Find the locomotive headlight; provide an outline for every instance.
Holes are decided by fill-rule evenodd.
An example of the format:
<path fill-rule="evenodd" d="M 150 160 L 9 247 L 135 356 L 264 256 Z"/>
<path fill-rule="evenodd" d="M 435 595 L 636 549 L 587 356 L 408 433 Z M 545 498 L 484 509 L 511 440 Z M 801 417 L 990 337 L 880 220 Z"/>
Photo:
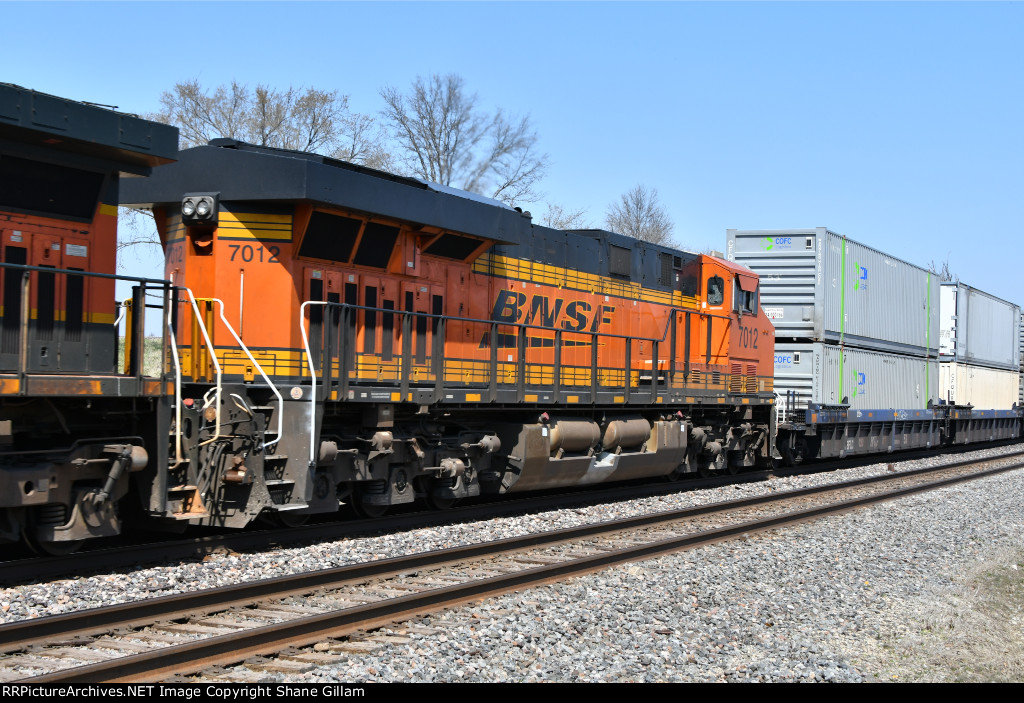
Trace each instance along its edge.
<path fill-rule="evenodd" d="M 218 215 L 218 205 L 219 193 L 186 193 L 183 197 L 181 206 L 182 222 L 188 226 L 213 227 L 217 225 Z"/>

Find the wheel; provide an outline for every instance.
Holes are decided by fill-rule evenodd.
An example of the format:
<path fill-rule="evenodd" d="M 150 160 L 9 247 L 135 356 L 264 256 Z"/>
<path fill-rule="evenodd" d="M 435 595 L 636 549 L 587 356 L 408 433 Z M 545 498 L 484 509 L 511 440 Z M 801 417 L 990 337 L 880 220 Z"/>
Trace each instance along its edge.
<path fill-rule="evenodd" d="M 390 506 L 389 505 L 369 504 L 362 501 L 359 492 L 356 492 L 352 500 L 349 504 L 357 517 L 367 519 L 374 519 L 379 518 L 386 514 Z"/>
<path fill-rule="evenodd" d="M 275 519 L 282 527 L 289 528 L 293 528 L 300 527 L 306 524 L 310 518 L 310 514 L 300 514 L 293 511 L 286 511 L 274 514 Z"/>
<path fill-rule="evenodd" d="M 697 463 L 697 473 L 702 478 L 709 478 L 714 475 L 714 471 L 712 467 L 711 461 L 702 458 L 698 458 Z"/>
<path fill-rule="evenodd" d="M 440 498 L 429 493 L 425 496 L 425 502 L 430 509 L 440 511 L 447 510 L 455 506 L 459 502 L 460 498 Z"/>
<path fill-rule="evenodd" d="M 61 541 L 45 541 L 39 540 L 25 533 L 24 538 L 26 543 L 33 552 L 41 556 L 64 556 L 72 554 L 76 552 L 85 544 L 85 540 Z"/>
<path fill-rule="evenodd" d="M 664 481 L 669 482 L 676 482 L 682 479 L 684 475 L 682 466 L 681 466 L 674 470 L 670 473 L 662 477 Z"/>

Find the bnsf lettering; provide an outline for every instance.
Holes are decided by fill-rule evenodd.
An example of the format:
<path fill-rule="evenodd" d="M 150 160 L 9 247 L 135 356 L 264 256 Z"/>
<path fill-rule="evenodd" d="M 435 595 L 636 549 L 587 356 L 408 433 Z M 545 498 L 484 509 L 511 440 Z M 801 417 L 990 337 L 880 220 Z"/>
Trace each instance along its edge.
<path fill-rule="evenodd" d="M 574 332 L 597 332 L 602 323 L 611 323 L 615 307 L 602 305 L 595 311 L 592 305 L 585 301 L 567 301 L 557 298 L 553 299 L 544 295 L 534 295 L 529 300 L 526 294 L 510 290 L 504 290 L 499 293 L 492 310 L 492 320 L 503 323 L 521 323 Z"/>

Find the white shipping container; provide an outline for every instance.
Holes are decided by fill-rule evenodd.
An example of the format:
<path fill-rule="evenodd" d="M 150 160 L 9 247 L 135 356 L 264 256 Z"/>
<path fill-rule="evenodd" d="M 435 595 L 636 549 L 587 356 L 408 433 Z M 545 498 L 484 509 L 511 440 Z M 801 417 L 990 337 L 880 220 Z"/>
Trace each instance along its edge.
<path fill-rule="evenodd" d="M 814 229 L 775 230 L 727 230 L 727 257 L 750 268 L 760 275 L 761 306 L 775 326 L 777 339 L 841 343 L 845 346 L 919 356 L 937 356 L 939 341 L 939 279 L 929 271 L 853 241 L 822 227 Z"/>
<path fill-rule="evenodd" d="M 1007 370 L 943 361 L 940 365 L 940 386 L 942 399 L 950 403 L 961 405 L 972 405 L 976 408 L 1003 410 L 1010 409 L 1018 399 L 1020 383 L 1020 375 L 1018 370 Z"/>
<path fill-rule="evenodd" d="M 1020 323 L 1021 315 L 1019 306 L 959 282 L 941 283 L 940 300 L 940 360 L 1012 370 L 1018 369 L 1020 364 Z"/>
<path fill-rule="evenodd" d="M 837 345 L 822 343 L 783 343 L 777 341 L 775 349 L 775 390 L 783 399 L 784 407 L 802 411 L 806 409 L 808 402 L 824 405 L 848 404 L 852 409 L 926 409 L 929 400 L 936 404 L 939 397 L 939 360 L 845 347 L 841 352 Z"/>

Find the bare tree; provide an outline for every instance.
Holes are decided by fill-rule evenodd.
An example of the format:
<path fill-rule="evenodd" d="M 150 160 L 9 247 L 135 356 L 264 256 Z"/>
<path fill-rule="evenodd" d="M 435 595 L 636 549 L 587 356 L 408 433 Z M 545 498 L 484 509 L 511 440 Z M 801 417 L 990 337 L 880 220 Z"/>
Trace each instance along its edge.
<path fill-rule="evenodd" d="M 559 205 L 552 203 L 548 203 L 546 212 L 541 219 L 542 224 L 549 227 L 562 230 L 583 229 L 589 227 L 585 219 L 586 209 L 569 210 Z"/>
<path fill-rule="evenodd" d="M 390 127 L 391 134 L 401 151 L 400 164 L 407 172 L 426 180 L 483 194 L 511 203 L 537 201 L 541 195 L 534 189 L 547 168 L 547 155 L 536 152 L 537 139 L 528 117 L 508 118 L 501 109 L 492 115 L 485 114 L 478 106 L 478 97 L 465 92 L 463 78 L 454 74 L 443 76 L 435 74 L 427 78 L 417 77 L 407 94 L 391 85 L 381 89 L 380 94 L 386 104 L 382 114 Z"/>
<path fill-rule="evenodd" d="M 215 138 L 232 138 L 262 146 L 311 152 L 380 169 L 388 169 L 394 161 L 385 147 L 386 136 L 382 125 L 371 116 L 350 111 L 348 97 L 335 91 L 324 91 L 313 88 L 277 90 L 261 84 L 250 90 L 246 85 L 233 82 L 209 91 L 194 79 L 176 85 L 161 95 L 161 112 L 146 117 L 179 127 L 181 149 L 202 145 Z M 120 209 L 118 253 L 139 252 L 147 247 L 160 244 L 149 212 Z"/>
<path fill-rule="evenodd" d="M 927 267 L 929 271 L 937 276 L 941 282 L 945 282 L 957 280 L 954 273 L 950 269 L 948 256 L 947 259 L 939 264 L 937 264 L 933 258 Z"/>
<path fill-rule="evenodd" d="M 611 204 L 606 216 L 607 225 L 612 231 L 656 244 L 671 245 L 674 226 L 658 199 L 657 189 L 649 189 L 642 185 L 637 186 L 621 196 L 621 202 Z"/>
<path fill-rule="evenodd" d="M 180 127 L 181 148 L 202 145 L 215 138 L 232 138 L 263 146 L 310 152 L 376 167 L 384 165 L 389 158 L 384 147 L 384 131 L 371 116 L 352 112 L 349 108 L 349 98 L 334 91 L 290 87 L 282 91 L 260 84 L 253 90 L 237 82 L 217 87 L 212 93 L 194 79 L 176 85 L 161 95 L 161 111 L 150 118 Z"/>

